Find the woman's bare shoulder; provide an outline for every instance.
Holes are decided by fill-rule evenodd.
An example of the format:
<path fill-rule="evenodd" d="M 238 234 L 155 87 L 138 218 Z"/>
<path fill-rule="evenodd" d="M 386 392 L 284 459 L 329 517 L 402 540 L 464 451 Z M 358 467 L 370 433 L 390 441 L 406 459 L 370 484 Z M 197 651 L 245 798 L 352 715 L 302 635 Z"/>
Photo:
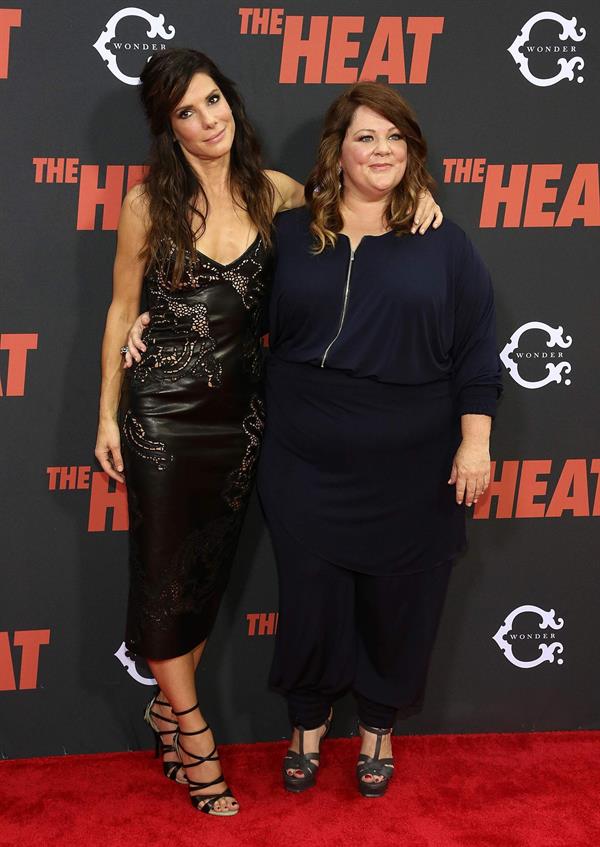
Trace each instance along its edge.
<path fill-rule="evenodd" d="M 141 182 L 133 186 L 126 194 L 123 201 L 123 208 L 141 218 L 146 218 L 148 214 L 150 200 L 145 183 Z"/>
<path fill-rule="evenodd" d="M 149 213 L 150 201 L 144 182 L 132 187 L 125 196 L 122 204 L 119 229 L 125 228 L 132 231 L 145 233 L 149 230 L 150 224 L 150 217 Z"/>
<path fill-rule="evenodd" d="M 265 174 L 275 187 L 276 193 L 274 208 L 274 213 L 303 205 L 304 199 L 304 186 L 288 174 L 279 171 L 271 170 L 264 170 Z"/>

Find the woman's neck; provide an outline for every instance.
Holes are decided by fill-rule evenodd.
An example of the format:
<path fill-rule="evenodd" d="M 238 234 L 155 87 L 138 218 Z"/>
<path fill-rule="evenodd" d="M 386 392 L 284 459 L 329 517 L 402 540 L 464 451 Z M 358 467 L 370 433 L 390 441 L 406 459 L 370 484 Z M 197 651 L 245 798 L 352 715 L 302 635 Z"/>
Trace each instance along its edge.
<path fill-rule="evenodd" d="M 220 198 L 222 199 L 230 194 L 230 155 L 228 154 L 217 159 L 201 159 L 196 157 L 186 156 L 187 160 L 197 176 L 209 201 L 213 198 L 216 199 Z"/>
<path fill-rule="evenodd" d="M 389 196 L 370 198 L 363 197 L 354 193 L 345 193 L 340 207 L 340 211 L 344 222 L 344 227 L 362 231 L 365 234 L 377 234 L 386 230 L 387 226 L 385 215 L 389 202 Z"/>

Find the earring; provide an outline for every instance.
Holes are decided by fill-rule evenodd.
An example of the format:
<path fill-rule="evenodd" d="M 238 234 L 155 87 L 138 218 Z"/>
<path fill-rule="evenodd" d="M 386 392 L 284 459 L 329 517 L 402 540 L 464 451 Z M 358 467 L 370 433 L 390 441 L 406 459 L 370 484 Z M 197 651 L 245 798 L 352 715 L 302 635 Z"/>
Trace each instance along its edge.
<path fill-rule="evenodd" d="M 338 164 L 337 172 L 338 176 L 338 190 L 341 191 L 343 187 L 343 180 L 342 182 L 343 170 L 341 164 Z"/>

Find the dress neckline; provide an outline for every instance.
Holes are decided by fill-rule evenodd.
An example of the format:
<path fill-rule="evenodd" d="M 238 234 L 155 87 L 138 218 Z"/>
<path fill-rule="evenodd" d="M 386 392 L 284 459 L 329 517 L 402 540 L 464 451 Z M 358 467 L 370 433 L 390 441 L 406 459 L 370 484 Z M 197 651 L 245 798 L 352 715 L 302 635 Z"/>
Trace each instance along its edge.
<path fill-rule="evenodd" d="M 234 260 L 226 264 L 221 263 L 201 251 L 195 246 L 194 249 L 197 254 L 218 267 L 223 269 L 227 269 L 232 267 L 238 263 L 247 256 L 254 246 L 255 247 L 260 238 L 260 233 L 257 233 L 256 237 L 244 252 Z"/>

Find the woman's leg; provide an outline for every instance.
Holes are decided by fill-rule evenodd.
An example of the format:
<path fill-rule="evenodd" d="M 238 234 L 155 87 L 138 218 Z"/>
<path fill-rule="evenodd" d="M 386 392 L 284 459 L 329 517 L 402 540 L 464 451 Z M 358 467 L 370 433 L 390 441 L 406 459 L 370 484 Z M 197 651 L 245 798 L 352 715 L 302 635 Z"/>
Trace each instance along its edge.
<path fill-rule="evenodd" d="M 176 728 L 177 719 L 174 715 L 169 702 L 167 696 L 163 690 L 159 688 L 156 698 L 152 703 L 152 716 L 154 725 L 157 730 L 162 732 L 162 740 L 165 746 L 169 747 L 173 747 L 173 738 Z M 207 642 L 205 640 L 192 650 L 194 670 L 197 668 Z M 180 763 L 180 758 L 176 751 L 175 750 L 164 752 L 162 758 L 165 763 L 171 762 Z M 187 783 L 183 770 L 180 768 L 177 774 L 177 781 L 183 784 Z"/>
<path fill-rule="evenodd" d="M 183 735 L 182 739 L 183 747 L 197 756 L 210 756 L 215 745 L 211 730 L 198 734 L 194 734 L 206 727 L 206 722 L 199 708 L 193 709 L 198 700 L 196 688 L 195 672 L 197 664 L 201 657 L 206 641 L 187 654 L 175 658 L 164 660 L 147 660 L 149 666 L 172 711 L 168 716 L 177 712 L 188 712 L 177 717 L 179 729 Z M 195 782 L 210 782 L 222 775 L 220 761 L 210 761 L 186 769 L 189 779 Z M 227 787 L 225 781 L 221 780 L 208 788 L 191 791 L 195 795 L 208 795 L 220 793 Z M 227 797 L 219 800 L 214 804 L 215 811 L 220 812 L 238 807 L 237 800 Z M 187 765 L 192 765 L 195 760 L 182 751 L 182 762 Z"/>
<path fill-rule="evenodd" d="M 334 700 L 351 686 L 356 664 L 356 635 L 354 625 L 354 574 L 337 567 L 313 554 L 300 544 L 279 524 L 269 523 L 277 562 L 279 577 L 279 620 L 269 684 L 286 696 L 292 727 L 304 727 L 304 748 L 306 752 L 318 751 L 324 725 Z M 299 751 L 299 731 L 294 729 L 289 749 Z"/>
<path fill-rule="evenodd" d="M 357 671 L 354 686 L 359 718 L 362 724 L 379 728 L 392 728 L 397 716 L 407 717 L 421 708 L 429 662 L 442 611 L 452 565 L 450 560 L 424 572 L 394 576 L 377 576 L 357 575 L 356 607 L 359 636 Z M 376 735 L 361 729 L 362 744 L 360 752 L 372 756 L 378 741 Z M 380 758 L 392 757 L 391 734 L 382 738 Z"/>

